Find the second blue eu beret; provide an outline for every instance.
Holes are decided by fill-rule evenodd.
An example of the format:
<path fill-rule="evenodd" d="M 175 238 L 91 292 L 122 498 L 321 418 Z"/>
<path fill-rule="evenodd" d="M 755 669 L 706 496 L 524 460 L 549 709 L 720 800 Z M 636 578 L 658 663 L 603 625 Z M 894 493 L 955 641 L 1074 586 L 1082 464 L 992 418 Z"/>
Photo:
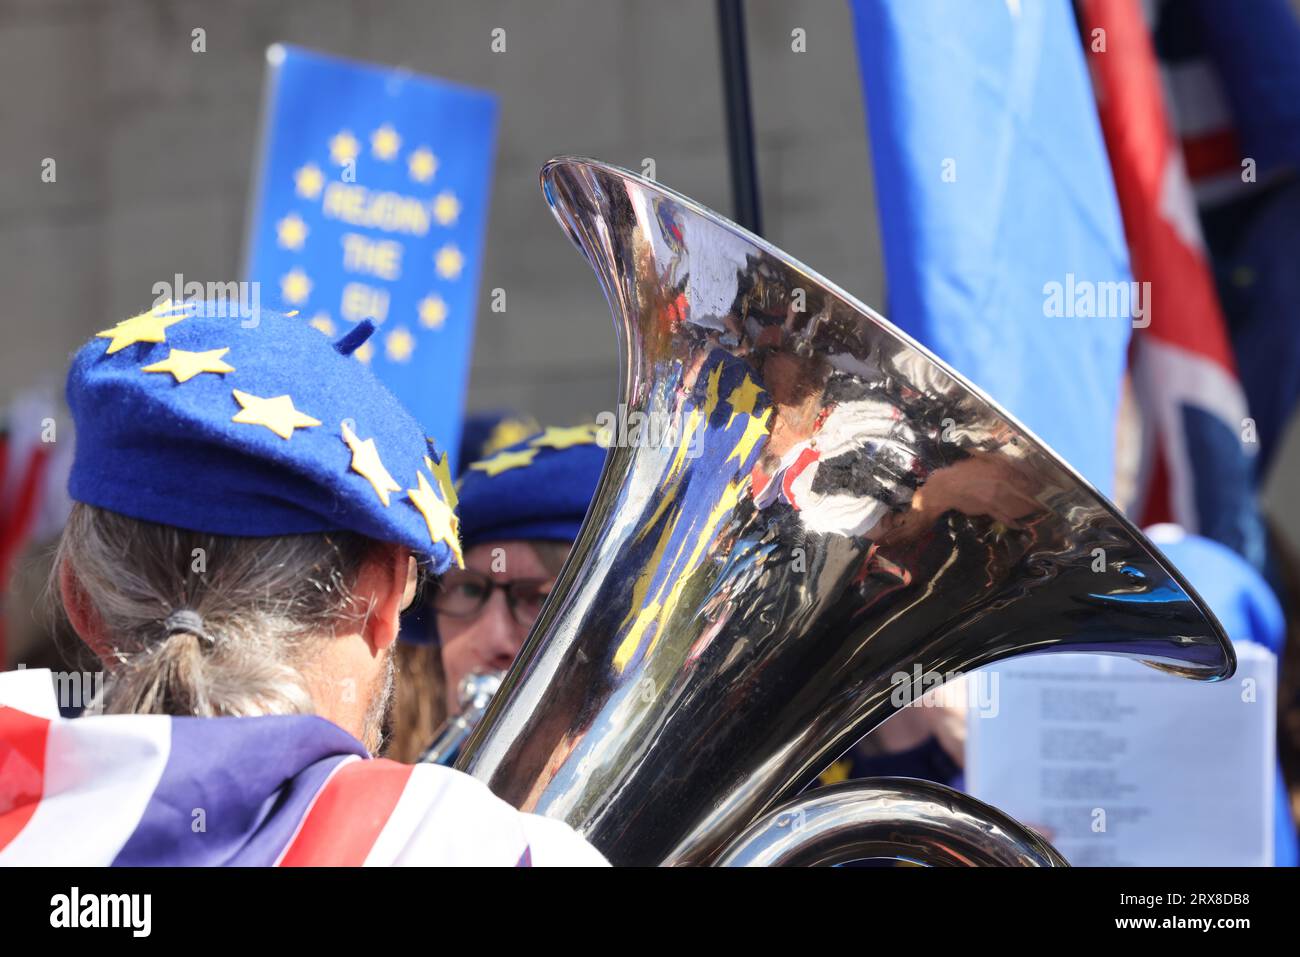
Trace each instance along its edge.
<path fill-rule="evenodd" d="M 576 538 L 598 484 L 607 450 L 596 443 L 596 426 L 579 426 L 571 428 L 550 427 L 468 466 L 460 479 L 458 511 L 461 519 L 462 539 L 466 548 L 488 541 L 527 540 L 572 542 Z"/>

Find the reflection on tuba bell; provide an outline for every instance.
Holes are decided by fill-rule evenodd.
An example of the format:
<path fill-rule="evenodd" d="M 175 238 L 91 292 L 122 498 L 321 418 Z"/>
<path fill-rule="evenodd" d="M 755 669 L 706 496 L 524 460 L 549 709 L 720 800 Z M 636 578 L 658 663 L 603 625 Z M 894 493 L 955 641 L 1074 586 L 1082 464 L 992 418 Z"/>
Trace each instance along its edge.
<path fill-rule="evenodd" d="M 699 864 L 748 858 L 788 861 L 841 859 L 824 847 L 802 853 L 795 840 L 765 841 L 781 812 L 829 763 L 937 677 L 963 673 L 1024 652 L 1095 652 L 1122 655 L 1189 678 L 1222 679 L 1236 663 L 1219 625 L 1180 575 L 1111 503 L 987 396 L 877 314 L 769 244 L 683 196 L 623 170 L 580 158 L 547 163 L 540 179 L 553 212 L 596 272 L 617 319 L 625 416 L 580 536 L 528 641 L 458 763 L 518 808 L 565 819 L 617 864 Z M 1060 863 L 1055 852 L 988 807 L 950 791 L 881 780 L 802 799 L 797 812 L 828 825 L 803 829 L 819 842 L 857 814 L 860 846 L 881 848 L 882 818 L 916 825 L 916 845 L 981 820 L 1025 845 L 1015 853 L 971 853 L 970 860 Z"/>

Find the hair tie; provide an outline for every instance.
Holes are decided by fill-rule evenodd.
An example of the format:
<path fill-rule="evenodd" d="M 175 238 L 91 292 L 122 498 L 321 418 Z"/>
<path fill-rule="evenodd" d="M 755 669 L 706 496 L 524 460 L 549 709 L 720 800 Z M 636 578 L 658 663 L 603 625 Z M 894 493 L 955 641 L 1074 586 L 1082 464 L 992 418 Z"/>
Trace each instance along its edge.
<path fill-rule="evenodd" d="M 180 633 L 187 633 L 192 634 L 209 644 L 214 644 L 213 639 L 206 634 L 203 618 L 195 611 L 188 609 L 177 609 L 169 614 L 163 622 L 167 637 Z"/>

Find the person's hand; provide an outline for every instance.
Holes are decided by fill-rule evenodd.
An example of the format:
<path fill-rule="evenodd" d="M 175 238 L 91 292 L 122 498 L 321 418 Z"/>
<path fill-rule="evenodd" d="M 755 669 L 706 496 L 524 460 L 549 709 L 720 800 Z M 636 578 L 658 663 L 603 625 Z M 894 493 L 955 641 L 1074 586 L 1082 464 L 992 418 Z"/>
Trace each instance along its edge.
<path fill-rule="evenodd" d="M 914 496 L 913 508 L 933 516 L 955 509 L 968 516 L 987 515 L 1010 527 L 1017 527 L 1026 516 L 1042 511 L 1042 507 L 1033 497 L 1031 484 L 1004 458 L 981 453 L 962 460 L 932 473 Z"/>

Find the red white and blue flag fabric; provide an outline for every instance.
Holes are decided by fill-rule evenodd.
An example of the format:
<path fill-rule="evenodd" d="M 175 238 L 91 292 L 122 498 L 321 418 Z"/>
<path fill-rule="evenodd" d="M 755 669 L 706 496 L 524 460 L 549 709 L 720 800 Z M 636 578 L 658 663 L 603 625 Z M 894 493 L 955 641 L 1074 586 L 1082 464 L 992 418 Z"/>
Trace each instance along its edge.
<path fill-rule="evenodd" d="M 1130 358 L 1131 377 L 1144 419 L 1144 445 L 1135 512 L 1143 523 L 1169 521 L 1231 547 L 1258 568 L 1265 566 L 1265 539 L 1255 500 L 1255 445 L 1249 433 L 1248 410 L 1206 254 L 1182 152 L 1165 108 L 1160 72 L 1139 0 L 1082 0 L 1081 9 L 1102 122 L 1127 235 L 1135 280 L 1148 285 L 1146 327 L 1136 330 Z"/>
<path fill-rule="evenodd" d="M 1300 15 L 1291 0 L 1253 0 L 1229 4 L 1218 0 L 1160 0 L 1143 8 L 1152 17 L 1157 47 L 1191 178 L 1203 201 L 1210 203 L 1230 192 L 1242 193 L 1280 172 L 1294 171 L 1300 158 L 1300 63 L 1295 52 L 1300 41 Z M 1241 161 L 1248 158 L 1254 162 L 1256 177 L 1243 181 Z"/>
<path fill-rule="evenodd" d="M 1300 338 L 1292 333 L 1300 316 L 1300 271 L 1295 268 L 1294 250 L 1300 242 L 1300 28 L 1300 8 L 1286 0 L 1253 0 L 1249 3 L 1224 3 L 1213 0 L 1166 0 L 1156 6 L 1152 30 L 1174 126 L 1180 138 L 1190 180 L 1201 207 L 1202 221 L 1250 415 L 1258 427 L 1257 481 L 1264 481 L 1282 443 L 1293 411 L 1300 399 Z"/>
<path fill-rule="evenodd" d="M 468 776 L 446 768 L 371 759 L 359 741 L 325 719 L 313 716 L 218 718 L 116 715 L 59 719 L 49 671 L 33 670 L 0 674 L 0 865 L 71 866 L 350 866 L 429 865 L 569 866 L 605 864 L 603 857 L 562 822 L 518 812 Z"/>

